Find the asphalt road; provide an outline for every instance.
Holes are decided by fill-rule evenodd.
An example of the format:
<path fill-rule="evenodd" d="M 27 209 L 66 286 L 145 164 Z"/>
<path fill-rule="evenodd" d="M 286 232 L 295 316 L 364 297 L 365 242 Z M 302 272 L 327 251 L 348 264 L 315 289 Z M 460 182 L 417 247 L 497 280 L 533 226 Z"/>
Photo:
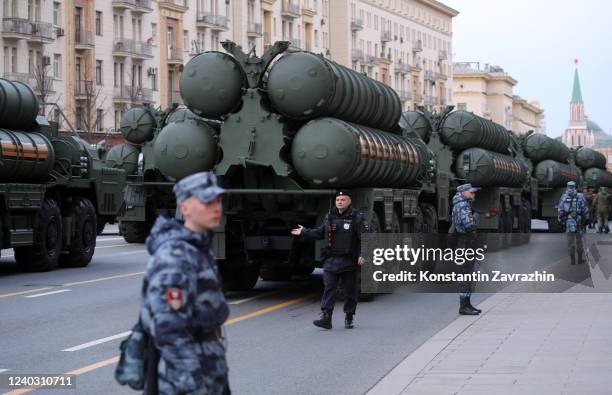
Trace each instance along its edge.
<path fill-rule="evenodd" d="M 259 282 L 254 291 L 227 294 L 232 316 L 226 325 L 231 388 L 235 394 L 303 394 L 322 393 L 347 394 L 364 393 L 411 352 L 457 317 L 458 300 L 456 294 L 431 294 L 399 292 L 377 296 L 373 302 L 359 304 L 356 319 L 356 329 L 344 330 L 341 304 L 337 305 L 333 330 L 327 331 L 314 327 L 311 322 L 317 317 L 322 284 L 320 271 L 315 271 L 313 275 L 288 282 Z M 75 373 L 78 394 L 134 393 L 116 384 L 113 377 L 119 345 L 137 319 L 141 283 L 148 256 L 142 244 L 127 244 L 118 235 L 100 236 L 94 259 L 87 268 L 63 269 L 45 273 L 21 273 L 16 266 L 9 250 L 4 250 L 0 265 L 0 373 Z M 501 252 L 504 262 L 563 260 L 566 253 L 565 235 L 532 234 L 532 243 Z M 489 294 L 475 294 L 473 301 L 483 301 Z M 47 391 L 37 393 L 76 393 L 72 391 Z"/>

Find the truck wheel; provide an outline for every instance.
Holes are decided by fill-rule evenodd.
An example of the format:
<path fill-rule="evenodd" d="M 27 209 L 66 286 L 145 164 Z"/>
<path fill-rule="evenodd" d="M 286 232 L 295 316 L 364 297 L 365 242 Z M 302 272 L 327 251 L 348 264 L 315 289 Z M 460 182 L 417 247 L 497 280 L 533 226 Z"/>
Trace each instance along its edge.
<path fill-rule="evenodd" d="M 19 266 L 25 270 L 30 271 L 47 271 L 55 269 L 58 264 L 58 259 L 61 251 L 62 237 L 61 215 L 60 210 L 56 202 L 52 199 L 45 199 L 41 208 L 38 213 L 38 222 L 33 235 L 34 242 L 32 246 L 14 248 L 15 258 Z"/>
<path fill-rule="evenodd" d="M 146 222 L 121 221 L 119 225 L 120 231 L 124 239 L 128 243 L 144 243 L 150 231 L 150 229 Z"/>
<path fill-rule="evenodd" d="M 293 275 L 293 271 L 291 266 L 285 265 L 276 265 L 263 265 L 261 269 L 259 274 L 263 280 L 268 281 L 289 281 Z"/>
<path fill-rule="evenodd" d="M 436 208 L 432 205 L 428 203 L 424 203 L 420 205 L 420 207 L 423 214 L 423 224 L 422 233 L 438 233 L 438 221 L 437 212 Z"/>
<path fill-rule="evenodd" d="M 68 254 L 61 256 L 59 260 L 60 265 L 67 267 L 84 267 L 89 264 L 95 251 L 97 231 L 95 208 L 89 199 L 81 197 L 74 199 L 72 205 L 70 214 L 73 222 L 73 231 L 71 236 L 71 242 L 68 248 Z"/>
<path fill-rule="evenodd" d="M 233 291 L 247 291 L 254 288 L 258 280 L 260 271 L 258 265 L 249 265 L 251 266 L 246 266 L 227 270 L 220 267 L 222 279 L 223 287 L 228 290 Z"/>
<path fill-rule="evenodd" d="M 106 224 L 106 222 L 102 221 L 99 217 L 98 219 L 97 225 L 96 227 L 96 231 L 97 235 L 101 235 L 103 232 L 105 228 Z"/>

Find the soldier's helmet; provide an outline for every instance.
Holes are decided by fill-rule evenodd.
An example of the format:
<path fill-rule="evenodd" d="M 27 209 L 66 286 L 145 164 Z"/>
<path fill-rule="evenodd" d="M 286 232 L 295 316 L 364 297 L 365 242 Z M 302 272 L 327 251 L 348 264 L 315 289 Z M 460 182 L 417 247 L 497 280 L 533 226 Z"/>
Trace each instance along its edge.
<path fill-rule="evenodd" d="M 468 184 L 463 184 L 458 186 L 456 190 L 460 193 L 463 192 L 476 192 L 481 189 L 480 188 L 476 188 L 471 185 L 471 183 L 466 183 Z"/>

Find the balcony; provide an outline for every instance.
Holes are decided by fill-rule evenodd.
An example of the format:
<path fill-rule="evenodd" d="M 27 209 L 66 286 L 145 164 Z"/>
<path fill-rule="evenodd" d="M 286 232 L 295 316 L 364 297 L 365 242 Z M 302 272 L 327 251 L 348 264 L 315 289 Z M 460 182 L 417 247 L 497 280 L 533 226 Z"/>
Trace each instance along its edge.
<path fill-rule="evenodd" d="M 124 104 L 131 103 L 132 101 L 132 95 L 133 91 L 132 87 L 128 86 L 120 86 L 114 88 L 113 101 L 116 104 Z"/>
<path fill-rule="evenodd" d="M 262 34 L 262 24 L 260 23 L 249 22 L 247 25 L 247 35 L 251 36 L 260 37 Z"/>
<path fill-rule="evenodd" d="M 135 5 L 135 0 L 113 0 L 112 3 L 112 7 L 118 10 L 134 9 Z"/>
<path fill-rule="evenodd" d="M 302 0 L 302 15 L 308 16 L 309 17 L 313 17 L 316 15 L 316 11 L 313 6 L 312 1 L 314 0 Z"/>
<path fill-rule="evenodd" d="M 132 9 L 132 13 L 146 13 L 151 12 L 153 11 L 153 7 L 151 3 L 151 0 L 134 0 L 134 4 L 135 4 L 134 8 Z"/>
<path fill-rule="evenodd" d="M 352 61 L 359 61 L 363 62 L 365 58 L 364 57 L 363 50 L 359 49 L 352 49 L 351 55 Z"/>
<path fill-rule="evenodd" d="M 402 74 L 406 74 L 410 73 L 411 69 L 411 67 L 409 64 L 400 62 L 395 64 L 395 71 L 400 73 Z"/>
<path fill-rule="evenodd" d="M 34 88 L 35 83 L 34 78 L 31 74 L 27 73 L 9 72 L 4 72 L 3 77 L 5 79 L 12 81 L 18 81 L 23 83 L 26 84 L 32 88 Z"/>
<path fill-rule="evenodd" d="M 201 12 L 198 16 L 196 23 L 196 27 L 207 27 L 212 30 L 221 31 L 227 31 L 229 28 L 229 19 L 224 15 L 213 14 L 209 12 Z"/>
<path fill-rule="evenodd" d="M 440 50 L 438 59 L 442 61 L 443 60 L 447 60 L 448 58 L 447 51 L 445 50 Z"/>
<path fill-rule="evenodd" d="M 35 22 L 31 22 L 31 35 L 28 39 L 28 41 L 36 43 L 51 43 L 55 39 L 53 34 L 54 30 L 52 23 L 37 21 Z"/>
<path fill-rule="evenodd" d="M 422 42 L 421 40 L 417 40 L 413 42 L 413 46 L 412 51 L 415 52 L 421 52 L 423 51 Z"/>
<path fill-rule="evenodd" d="M 153 49 L 152 45 L 146 42 L 140 41 L 133 41 L 133 47 L 132 58 L 137 59 L 153 59 Z"/>
<path fill-rule="evenodd" d="M 272 45 L 271 40 L 271 36 L 270 32 L 264 32 L 263 34 L 264 46 L 270 46 Z"/>
<path fill-rule="evenodd" d="M 31 35 L 32 31 L 32 26 L 29 20 L 22 18 L 3 18 L 2 23 L 2 37 L 6 39 L 8 38 L 19 39 L 24 39 Z"/>
<path fill-rule="evenodd" d="M 412 96 L 411 92 L 410 91 L 400 90 L 396 92 L 399 94 L 397 95 L 401 98 L 399 99 L 404 102 L 407 101 L 411 100 Z"/>
<path fill-rule="evenodd" d="M 94 47 L 94 37 L 92 32 L 87 31 L 75 30 L 75 49 L 79 50 L 83 50 L 90 49 Z"/>
<path fill-rule="evenodd" d="M 290 0 L 283 0 L 282 5 L 281 15 L 284 17 L 293 18 L 298 18 L 300 15 L 300 9 L 299 4 L 297 4 Z"/>
<path fill-rule="evenodd" d="M 95 96 L 96 92 L 94 90 L 94 86 L 93 81 L 89 80 L 77 80 L 75 83 L 75 92 L 74 92 L 76 100 L 92 100 Z"/>
<path fill-rule="evenodd" d="M 158 3 L 160 7 L 175 11 L 181 12 L 185 12 L 188 8 L 188 4 L 187 0 L 158 0 Z"/>
<path fill-rule="evenodd" d="M 377 66 L 379 62 L 378 63 L 378 59 L 375 56 L 371 55 L 365 55 L 364 57 L 363 64 L 371 67 L 373 66 Z"/>
<path fill-rule="evenodd" d="M 172 103 L 182 104 L 183 103 L 182 98 L 180 94 L 180 91 L 173 90 L 168 92 L 168 100 L 169 104 Z"/>
<path fill-rule="evenodd" d="M 391 31 L 389 30 L 382 30 L 381 35 L 381 41 L 384 42 L 389 42 L 393 40 L 393 36 Z"/>
<path fill-rule="evenodd" d="M 145 103 L 152 102 L 152 98 L 153 94 L 151 89 L 143 88 L 140 86 L 135 86 L 123 85 L 125 86 L 115 87 L 114 90 L 113 100 L 115 104 L 141 103 Z"/>
<path fill-rule="evenodd" d="M 364 23 L 362 19 L 356 18 L 352 18 L 351 23 L 351 29 L 354 31 L 362 30 L 364 25 Z"/>
<path fill-rule="evenodd" d="M 113 48 L 113 56 L 121 57 L 125 57 L 130 56 L 133 51 L 133 40 L 120 38 L 114 39 Z"/>
<path fill-rule="evenodd" d="M 297 49 L 301 49 L 301 40 L 297 38 L 290 38 L 285 40 L 290 42 L 290 48 Z"/>
<path fill-rule="evenodd" d="M 172 47 L 168 47 L 168 61 L 166 61 L 170 64 L 182 64 L 183 62 L 183 56 L 184 56 L 182 48 Z"/>
<path fill-rule="evenodd" d="M 424 74 L 424 80 L 427 81 L 435 81 L 435 74 L 434 72 L 430 70 L 426 70 Z"/>

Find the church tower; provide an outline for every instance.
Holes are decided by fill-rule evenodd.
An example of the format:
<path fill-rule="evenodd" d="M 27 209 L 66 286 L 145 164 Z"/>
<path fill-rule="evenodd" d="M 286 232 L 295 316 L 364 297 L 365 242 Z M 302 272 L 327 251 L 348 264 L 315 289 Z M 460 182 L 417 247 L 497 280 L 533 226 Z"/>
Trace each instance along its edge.
<path fill-rule="evenodd" d="M 577 68 L 575 69 L 572 96 L 570 104 L 570 118 L 569 127 L 579 129 L 587 129 L 586 120 L 584 110 L 584 105 L 581 90 L 579 77 Z"/>

